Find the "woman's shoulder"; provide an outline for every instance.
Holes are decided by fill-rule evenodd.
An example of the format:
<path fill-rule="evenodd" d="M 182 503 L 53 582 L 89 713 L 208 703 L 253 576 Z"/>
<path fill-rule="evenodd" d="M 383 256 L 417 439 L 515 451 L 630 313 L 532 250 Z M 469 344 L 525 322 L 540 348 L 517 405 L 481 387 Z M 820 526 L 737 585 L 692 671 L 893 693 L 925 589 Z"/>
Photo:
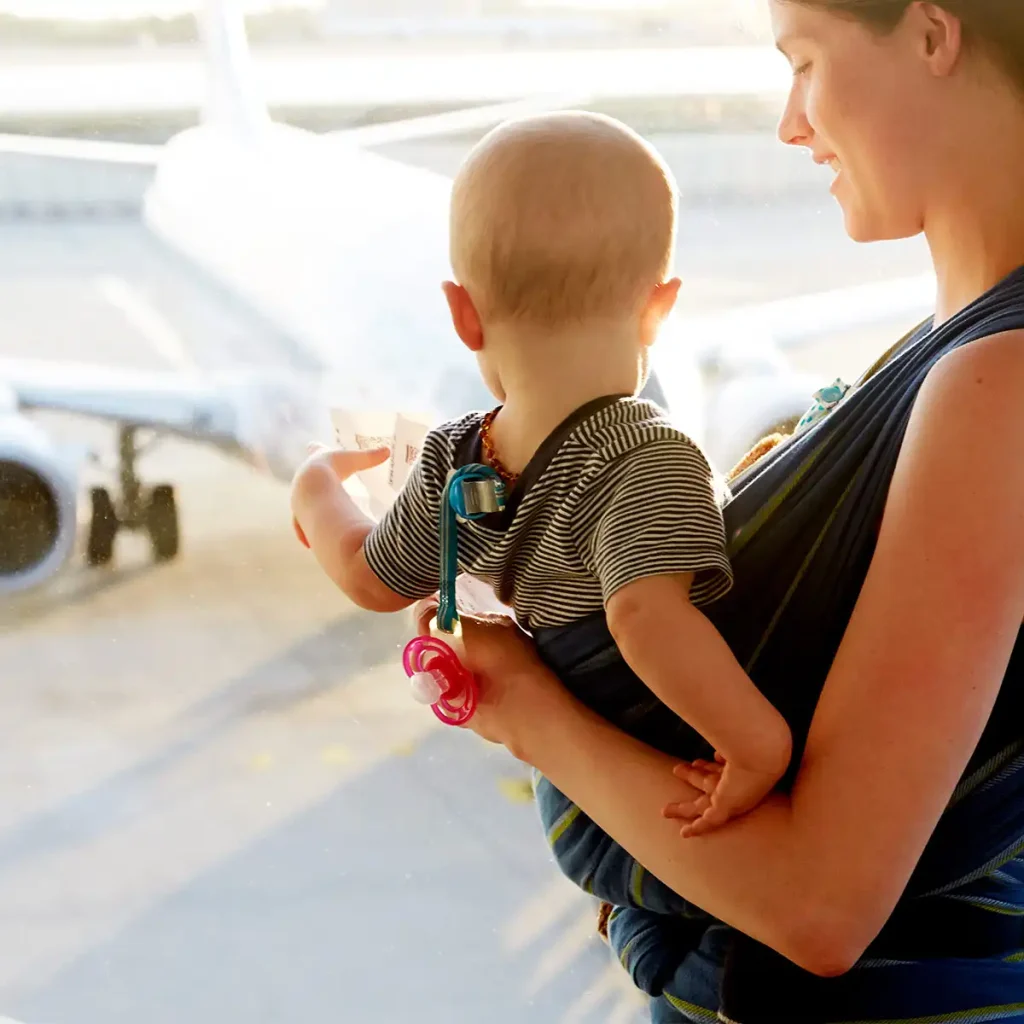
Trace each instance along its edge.
<path fill-rule="evenodd" d="M 944 354 L 936 363 L 936 367 L 989 367 L 993 369 L 999 366 L 1010 371 L 1024 367 L 1024 327 L 1017 329 L 1004 330 L 979 337 Z"/>
<path fill-rule="evenodd" d="M 925 570 L 936 573 L 957 572 L 963 580 L 986 581 L 984 589 L 998 603 L 996 579 L 1009 575 L 1004 584 L 1016 593 L 1024 566 L 1024 537 L 1020 530 L 1020 509 L 1024 508 L 1024 334 L 1024 330 L 1012 330 L 979 338 L 942 356 L 929 371 L 917 395 L 900 451 L 883 520 L 900 521 L 904 537 L 929 537 L 933 550 L 944 554 Z"/>
<path fill-rule="evenodd" d="M 991 435 L 994 444 L 1000 443 L 997 426 L 1024 422 L 1024 329 L 1015 329 L 984 336 L 954 349 L 941 356 L 927 373 L 918 396 L 916 412 L 925 417 L 937 415 L 957 417 L 960 426 L 978 433 Z"/>

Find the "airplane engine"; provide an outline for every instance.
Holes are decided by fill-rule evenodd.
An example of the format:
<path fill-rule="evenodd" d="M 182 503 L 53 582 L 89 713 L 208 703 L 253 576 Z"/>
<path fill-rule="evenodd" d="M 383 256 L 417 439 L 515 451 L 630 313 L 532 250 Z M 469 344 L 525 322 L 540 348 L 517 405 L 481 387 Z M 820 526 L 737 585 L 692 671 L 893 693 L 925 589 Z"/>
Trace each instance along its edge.
<path fill-rule="evenodd" d="M 8 411 L 0 410 L 0 594 L 10 594 L 31 588 L 56 573 L 73 553 L 76 536 L 77 496 L 77 474 L 42 430 L 11 407 L 14 401 L 7 401 Z M 6 400 L 0 392 L 0 404 Z"/>

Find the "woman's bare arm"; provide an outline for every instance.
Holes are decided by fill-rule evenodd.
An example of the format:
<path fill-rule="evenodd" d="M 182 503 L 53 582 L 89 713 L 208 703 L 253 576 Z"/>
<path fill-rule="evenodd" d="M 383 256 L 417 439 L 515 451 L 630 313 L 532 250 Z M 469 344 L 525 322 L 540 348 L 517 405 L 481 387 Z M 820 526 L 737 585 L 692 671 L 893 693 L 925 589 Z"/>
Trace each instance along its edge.
<path fill-rule="evenodd" d="M 670 775 L 671 760 L 633 741 L 551 687 L 531 688 L 543 705 L 512 711 L 516 700 L 506 697 L 515 752 L 540 770 L 624 847 L 680 895 L 820 975 L 840 973 L 855 962 L 889 917 L 988 720 L 1024 613 L 1024 331 L 976 342 L 941 361 L 921 390 L 894 477 L 872 566 L 817 708 L 791 799 L 775 794 L 753 811 L 710 836 L 682 840 L 674 823 L 658 818 L 664 804 L 681 799 L 679 782 Z"/>

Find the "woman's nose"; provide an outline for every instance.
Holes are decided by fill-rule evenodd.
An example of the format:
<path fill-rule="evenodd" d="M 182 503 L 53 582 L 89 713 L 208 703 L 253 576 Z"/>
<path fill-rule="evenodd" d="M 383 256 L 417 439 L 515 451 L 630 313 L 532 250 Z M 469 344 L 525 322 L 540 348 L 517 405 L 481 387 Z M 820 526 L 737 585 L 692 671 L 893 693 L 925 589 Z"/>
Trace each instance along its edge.
<path fill-rule="evenodd" d="M 777 129 L 778 138 L 786 145 L 813 147 L 813 130 L 807 118 L 803 103 L 795 86 L 791 91 Z"/>

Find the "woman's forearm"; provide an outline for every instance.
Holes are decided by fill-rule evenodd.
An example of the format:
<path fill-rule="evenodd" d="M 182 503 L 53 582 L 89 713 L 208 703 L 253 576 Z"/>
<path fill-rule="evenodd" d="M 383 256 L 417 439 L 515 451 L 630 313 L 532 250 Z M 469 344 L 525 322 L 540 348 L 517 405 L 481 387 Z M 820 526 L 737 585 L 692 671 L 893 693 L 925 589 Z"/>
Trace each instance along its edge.
<path fill-rule="evenodd" d="M 833 926 L 816 897 L 814 849 L 799 836 L 788 798 L 775 794 L 753 811 L 708 836 L 681 839 L 676 822 L 662 818 L 662 809 L 670 803 L 688 799 L 684 785 L 672 775 L 673 759 L 635 741 L 564 693 L 553 694 L 550 706 L 532 716 L 519 756 L 535 766 L 648 870 L 685 899 L 818 974 L 835 974 L 849 966 L 841 947 L 844 922 L 835 922 L 836 941 L 829 936 Z"/>

